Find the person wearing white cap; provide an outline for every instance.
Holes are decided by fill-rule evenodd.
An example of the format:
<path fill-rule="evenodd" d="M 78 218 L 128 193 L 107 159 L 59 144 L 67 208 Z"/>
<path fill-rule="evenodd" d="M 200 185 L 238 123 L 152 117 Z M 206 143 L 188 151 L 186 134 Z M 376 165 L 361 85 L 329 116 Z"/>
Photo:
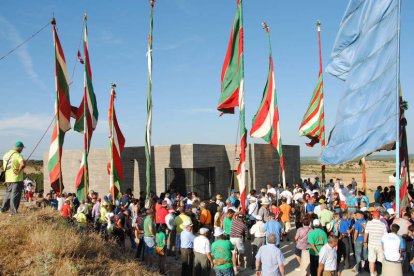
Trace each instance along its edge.
<path fill-rule="evenodd" d="M 310 246 L 309 250 L 310 258 L 310 270 L 311 276 L 317 276 L 319 263 L 319 252 L 324 245 L 328 242 L 328 238 L 326 233 L 320 228 L 322 227 L 321 223 L 318 219 L 314 219 L 313 222 L 313 230 L 309 233 L 308 238 L 308 242 Z"/>
<path fill-rule="evenodd" d="M 262 220 L 262 216 L 256 216 L 256 223 L 251 227 L 250 232 L 251 235 L 255 237 L 251 244 L 252 248 L 252 258 L 254 259 L 260 247 L 265 244 L 266 230 L 265 225 Z M 254 269 L 254 263 L 252 263 L 252 269 Z"/>
<path fill-rule="evenodd" d="M 235 248 L 233 244 L 229 240 L 225 239 L 224 232 L 221 228 L 216 228 L 214 234 L 217 240 L 212 244 L 211 250 L 213 258 L 214 269 L 217 275 L 226 276 L 232 276 L 236 273 L 233 268 L 236 268 L 236 254 L 234 250 Z"/>
<path fill-rule="evenodd" d="M 258 214 L 259 206 L 258 208 L 257 198 L 252 196 L 251 196 L 249 200 L 250 204 L 248 206 L 248 213 L 247 211 L 249 218 L 250 222 L 254 222 L 255 220 L 255 218 Z"/>
<path fill-rule="evenodd" d="M 85 213 L 86 210 L 84 205 L 81 205 L 77 210 L 77 214 L 76 214 L 72 217 L 75 218 L 78 224 L 79 229 L 82 230 L 82 231 L 87 229 L 87 219 Z"/>
<path fill-rule="evenodd" d="M 201 276 L 210 276 L 210 268 L 213 267 L 213 260 L 211 254 L 211 245 L 209 240 L 207 237 L 209 230 L 208 228 L 200 228 L 198 236 L 194 240 L 193 246 L 194 248 L 194 275 Z"/>
<path fill-rule="evenodd" d="M 193 268 L 194 258 L 193 249 L 194 235 L 192 232 L 192 227 L 193 225 L 191 221 L 184 221 L 183 224 L 184 230 L 182 231 L 180 236 L 181 240 L 181 254 L 182 270 L 181 275 L 185 276 L 189 276 L 193 275 Z"/>

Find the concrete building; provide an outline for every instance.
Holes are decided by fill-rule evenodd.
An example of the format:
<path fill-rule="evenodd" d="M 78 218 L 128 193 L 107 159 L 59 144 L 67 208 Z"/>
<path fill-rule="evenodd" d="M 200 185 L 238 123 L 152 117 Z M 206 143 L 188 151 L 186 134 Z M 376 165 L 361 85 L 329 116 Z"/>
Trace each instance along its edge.
<path fill-rule="evenodd" d="M 153 146 L 152 151 L 152 178 L 151 189 L 158 194 L 170 188 L 183 193 L 195 190 L 202 198 L 218 193 L 227 195 L 232 184 L 237 191 L 238 185 L 236 175 L 240 147 L 235 151 L 235 145 L 186 144 L 184 145 L 171 145 Z M 248 189 L 260 189 L 270 182 L 274 185 L 281 183 L 279 156 L 268 144 L 248 144 L 246 152 L 246 181 Z M 122 192 L 131 187 L 136 196 L 141 191 L 145 191 L 146 181 L 146 163 L 144 147 L 126 147 L 122 154 L 122 159 L 124 175 L 124 181 L 121 187 Z M 109 149 L 91 149 L 88 161 L 89 166 L 90 188 L 98 192 L 101 196 L 108 193 L 109 187 L 109 178 L 107 172 L 107 164 L 109 160 Z M 82 157 L 82 150 L 65 150 L 63 154 L 62 167 L 65 190 L 70 193 L 75 191 L 75 181 Z M 285 160 L 286 181 L 290 184 L 299 182 L 300 176 L 300 153 L 299 146 L 285 145 L 283 149 Z M 45 165 L 44 182 L 45 187 L 50 187 L 47 169 Z M 44 161 L 47 165 L 47 154 L 44 154 Z"/>

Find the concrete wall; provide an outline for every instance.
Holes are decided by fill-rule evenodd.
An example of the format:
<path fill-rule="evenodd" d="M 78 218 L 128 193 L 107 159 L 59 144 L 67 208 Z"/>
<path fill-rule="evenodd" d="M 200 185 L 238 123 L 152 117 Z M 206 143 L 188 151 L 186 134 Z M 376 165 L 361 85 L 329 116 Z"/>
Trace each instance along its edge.
<path fill-rule="evenodd" d="M 226 195 L 228 191 L 231 177 L 231 171 L 237 170 L 238 162 L 234 159 L 239 156 L 240 146 L 235 153 L 235 145 L 229 145 L 184 144 L 186 145 L 173 145 L 153 146 L 152 151 L 152 174 L 151 189 L 159 193 L 165 191 L 165 168 L 202 168 L 213 167 L 215 173 L 211 189 L 212 194 L 220 193 Z M 246 154 L 247 187 L 259 189 L 269 183 L 275 184 L 280 183 L 279 176 L 279 157 L 269 144 L 248 144 Z M 144 147 L 127 147 L 122 154 L 122 159 L 124 174 L 124 182 L 120 190 L 124 191 L 130 187 L 137 196 L 141 190 L 145 190 L 146 182 L 146 164 Z M 90 189 L 98 191 L 101 196 L 108 193 L 109 187 L 109 178 L 107 172 L 107 165 L 109 158 L 109 149 L 92 149 L 89 155 L 89 161 Z M 74 192 L 76 175 L 78 171 L 82 155 L 82 150 L 64 150 L 63 155 L 62 166 L 64 183 L 66 192 Z M 298 182 L 300 177 L 300 157 L 299 146 L 282 146 L 285 158 L 286 181 L 291 184 Z M 47 169 L 44 165 L 45 175 L 45 187 L 50 187 Z M 44 161 L 47 165 L 47 154 L 44 154 Z"/>

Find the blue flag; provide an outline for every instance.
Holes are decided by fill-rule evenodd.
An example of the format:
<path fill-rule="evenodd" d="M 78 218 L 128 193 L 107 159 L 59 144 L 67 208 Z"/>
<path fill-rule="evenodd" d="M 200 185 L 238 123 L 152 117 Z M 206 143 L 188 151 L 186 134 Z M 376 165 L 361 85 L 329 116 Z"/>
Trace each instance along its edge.
<path fill-rule="evenodd" d="M 329 73 L 345 81 L 345 89 L 340 100 L 335 126 L 330 134 L 328 143 L 321 155 L 321 162 L 325 164 L 338 164 L 367 155 L 385 145 L 394 142 L 396 138 L 397 114 L 397 58 L 399 54 L 398 43 L 398 37 L 399 4 L 398 0 L 350 0 L 349 4 L 341 23 L 331 55 L 331 60 L 326 70 Z"/>

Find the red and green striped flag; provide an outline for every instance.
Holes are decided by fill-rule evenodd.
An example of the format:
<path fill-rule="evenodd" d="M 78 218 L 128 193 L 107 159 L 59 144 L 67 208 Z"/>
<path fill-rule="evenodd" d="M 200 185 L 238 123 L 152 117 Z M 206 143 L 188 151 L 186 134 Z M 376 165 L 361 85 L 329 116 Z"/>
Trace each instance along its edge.
<path fill-rule="evenodd" d="M 66 132 L 71 129 L 70 121 L 71 111 L 69 92 L 69 81 L 67 68 L 64 54 L 56 30 L 56 22 L 54 18 L 52 20 L 52 30 L 54 39 L 55 59 L 55 80 L 56 90 L 55 113 L 55 120 L 49 152 L 48 165 L 48 169 L 51 187 L 57 192 L 62 192 L 64 188 L 63 182 L 61 165 L 62 149 L 64 141 L 64 137 Z"/>
<path fill-rule="evenodd" d="M 324 101 L 323 84 L 322 61 L 321 40 L 320 36 L 321 30 L 320 26 L 322 26 L 318 20 L 317 24 L 318 38 L 319 60 L 319 68 L 318 81 L 313 93 L 309 106 L 304 116 L 301 124 L 299 130 L 299 135 L 308 137 L 311 141 L 305 144 L 309 147 L 313 147 L 317 143 L 321 142 L 322 150 L 325 146 L 325 132 L 324 109 Z M 325 165 L 322 165 L 322 182 L 325 183 Z"/>
<path fill-rule="evenodd" d="M 109 121 L 110 137 L 109 135 L 110 143 L 110 161 L 108 165 L 109 174 L 110 178 L 110 191 L 114 202 L 121 197 L 121 186 L 123 179 L 123 172 L 121 159 L 121 155 L 124 148 L 125 143 L 125 139 L 119 127 L 116 115 L 114 103 L 116 92 L 115 94 L 115 89 L 116 85 L 112 84 L 109 113 Z"/>
<path fill-rule="evenodd" d="M 223 113 L 234 113 L 234 107 L 239 106 L 240 143 L 240 159 L 237 172 L 237 176 L 240 194 L 240 200 L 242 207 L 242 211 L 245 212 L 246 186 L 246 166 L 245 164 L 247 143 L 246 145 L 247 130 L 245 126 L 244 90 L 244 66 L 243 41 L 242 0 L 238 0 L 236 13 L 230 36 L 230 38 L 226 55 L 222 69 L 221 80 L 221 93 L 217 109 Z"/>
<path fill-rule="evenodd" d="M 318 81 L 313 93 L 309 106 L 304 116 L 301 124 L 299 130 L 299 136 L 306 136 L 312 140 L 306 146 L 313 147 L 317 143 L 321 142 L 321 146 L 324 147 L 325 145 L 325 136 L 324 113 L 324 102 L 323 85 L 322 62 L 321 48 L 320 33 L 320 22 L 317 23 L 318 33 L 319 57 L 319 68 Z"/>
<path fill-rule="evenodd" d="M 270 52 L 269 57 L 269 69 L 267 81 L 259 108 L 253 119 L 252 127 L 250 133 L 251 137 L 261 138 L 268 142 L 278 152 L 280 159 L 280 164 L 282 175 L 283 186 L 286 187 L 284 157 L 282 149 L 282 142 L 280 130 L 280 124 L 279 115 L 275 85 L 274 70 L 270 37 L 270 30 L 267 24 L 263 21 L 262 26 L 266 31 L 268 39 Z"/>
<path fill-rule="evenodd" d="M 155 0 L 150 0 L 150 29 L 148 39 L 147 65 L 148 67 L 148 80 L 147 103 L 147 116 L 145 138 L 145 144 L 146 166 L 146 206 L 149 207 L 150 200 L 151 180 L 151 164 L 152 160 L 151 151 L 151 141 L 152 119 L 152 45 L 153 39 L 152 35 L 153 31 L 153 16 Z"/>
<path fill-rule="evenodd" d="M 78 200 L 86 200 L 88 193 L 89 180 L 88 167 L 88 163 L 87 161 L 92 135 L 96 127 L 98 120 L 98 115 L 97 102 L 92 83 L 92 73 L 90 63 L 88 41 L 87 22 L 87 18 L 85 14 L 84 19 L 84 39 L 83 43 L 84 49 L 84 59 L 82 60 L 84 65 L 84 95 L 76 116 L 76 122 L 74 126 L 74 130 L 84 134 L 84 151 L 80 167 L 76 179 L 76 192 Z"/>

